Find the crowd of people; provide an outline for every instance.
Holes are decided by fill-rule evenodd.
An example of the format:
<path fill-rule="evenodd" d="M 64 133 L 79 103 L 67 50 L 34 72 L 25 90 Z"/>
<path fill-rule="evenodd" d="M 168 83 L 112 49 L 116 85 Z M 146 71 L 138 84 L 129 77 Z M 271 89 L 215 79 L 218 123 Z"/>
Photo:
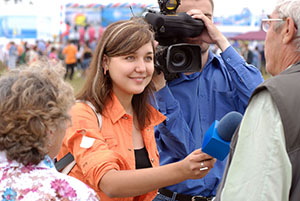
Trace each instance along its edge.
<path fill-rule="evenodd" d="M 64 40 L 60 40 L 60 42 L 52 41 L 36 40 L 33 44 L 26 41 L 22 41 L 19 43 L 12 41 L 5 45 L 5 44 L 0 45 L 0 61 L 6 69 L 13 69 L 18 66 L 25 65 L 29 65 L 42 58 L 47 58 L 58 61 L 63 61 L 64 64 L 67 70 L 65 78 L 73 79 L 74 71 L 75 69 L 79 72 L 82 77 L 85 77 L 89 65 L 94 51 L 95 51 L 96 45 L 102 34 L 98 38 L 94 37 L 91 39 L 88 37 L 83 39 L 73 39 L 70 37 L 64 37 Z"/>
<path fill-rule="evenodd" d="M 185 39 L 186 43 L 200 45 L 202 62 L 198 72 L 178 73 L 177 79 L 165 80 L 165 74 L 155 70 L 155 52 L 158 44 L 155 40 L 153 29 L 141 18 L 135 17 L 110 24 L 104 32 L 95 50 L 84 44 L 85 53 L 80 58 L 91 59 L 84 84 L 78 93 L 74 97 L 72 89 L 63 79 L 72 78 L 78 50 L 71 40 L 61 51 L 65 55 L 65 69 L 51 59 L 47 63 L 39 61 L 27 64 L 25 68 L 12 68 L 0 78 L 0 178 L 0 194 L 4 200 L 93 200 L 110 201 L 114 200 L 127 201 L 231 201 L 240 200 L 297 201 L 300 196 L 300 126 L 298 122 L 300 112 L 299 101 L 300 45 L 300 0 L 278 0 L 276 6 L 268 18 L 262 21 L 263 28 L 266 33 L 265 50 L 266 70 L 273 76 L 264 82 L 261 72 L 237 51 L 213 23 L 214 4 L 213 0 L 182 0 L 177 12 L 185 12 L 193 18 L 204 21 L 205 28 L 199 36 Z M 244 115 L 241 123 L 234 133 L 228 158 L 222 161 L 216 159 L 202 151 L 204 135 L 212 123 L 232 111 L 236 111 Z M 72 165 L 67 175 L 57 172 L 54 168 L 53 160 L 60 162 L 67 156 L 71 156 Z M 213 44 L 220 48 L 220 54 L 216 54 L 209 48 Z M 16 45 L 11 51 L 19 52 Z M 49 55 L 56 52 L 50 48 Z"/>

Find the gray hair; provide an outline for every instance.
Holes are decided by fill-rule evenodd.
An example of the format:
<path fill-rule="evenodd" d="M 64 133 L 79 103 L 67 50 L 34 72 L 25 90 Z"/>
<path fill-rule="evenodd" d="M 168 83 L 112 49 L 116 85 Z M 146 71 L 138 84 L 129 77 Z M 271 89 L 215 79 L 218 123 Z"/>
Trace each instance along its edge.
<path fill-rule="evenodd" d="M 48 129 L 53 128 L 58 128 L 68 120 L 72 120 L 68 112 L 75 101 L 73 93 L 73 88 L 62 79 L 65 71 L 61 63 L 57 63 L 50 61 L 38 61 L 29 66 L 24 66 L 7 72 L 0 77 L 0 151 L 5 151 L 8 160 L 15 160 L 25 165 L 30 164 L 38 164 L 45 156 L 49 152 L 48 147 L 48 141 L 49 137 L 47 134 Z"/>
<path fill-rule="evenodd" d="M 298 30 L 296 37 L 294 40 L 294 41 L 296 44 L 299 52 L 300 50 L 300 9 L 300 0 L 278 0 L 276 5 L 275 12 L 276 10 L 280 18 L 282 18 L 291 17 L 294 21 Z M 282 23 L 278 23 L 278 25 L 273 28 L 277 29 L 282 26 L 283 22 Z"/>

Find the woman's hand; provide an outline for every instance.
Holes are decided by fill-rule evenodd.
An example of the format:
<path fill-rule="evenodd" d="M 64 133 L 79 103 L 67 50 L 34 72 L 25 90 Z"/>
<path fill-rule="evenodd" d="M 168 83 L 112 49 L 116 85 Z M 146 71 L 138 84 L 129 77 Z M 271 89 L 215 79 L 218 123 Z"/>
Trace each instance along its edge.
<path fill-rule="evenodd" d="M 216 159 L 205 153 L 200 150 L 202 149 L 199 149 L 194 151 L 190 154 L 183 160 L 181 161 L 183 170 L 182 170 L 189 180 L 190 179 L 197 179 L 202 178 L 207 175 L 210 170 L 211 169 L 212 169 L 216 161 Z"/>

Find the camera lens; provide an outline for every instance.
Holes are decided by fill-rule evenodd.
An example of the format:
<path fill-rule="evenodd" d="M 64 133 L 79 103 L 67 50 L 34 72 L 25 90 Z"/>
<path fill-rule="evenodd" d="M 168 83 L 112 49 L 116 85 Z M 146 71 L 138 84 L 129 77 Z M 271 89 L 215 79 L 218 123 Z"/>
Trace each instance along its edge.
<path fill-rule="evenodd" d="M 170 60 L 172 65 L 176 68 L 180 68 L 184 69 L 188 67 L 190 64 L 192 59 L 191 56 L 192 55 L 189 49 L 187 48 L 183 48 L 179 49 L 175 49 L 177 50 L 173 52 L 171 56 L 171 60 Z"/>
<path fill-rule="evenodd" d="M 166 59 L 166 66 L 167 70 L 171 73 L 186 72 L 198 72 L 201 68 L 201 49 L 199 45 L 198 45 L 179 43 L 180 44 L 175 44 L 168 47 L 165 59 Z"/>
<path fill-rule="evenodd" d="M 172 64 L 177 67 L 180 66 L 184 65 L 185 61 L 186 63 L 186 58 L 183 52 L 178 52 L 174 53 L 174 54 L 172 58 Z"/>

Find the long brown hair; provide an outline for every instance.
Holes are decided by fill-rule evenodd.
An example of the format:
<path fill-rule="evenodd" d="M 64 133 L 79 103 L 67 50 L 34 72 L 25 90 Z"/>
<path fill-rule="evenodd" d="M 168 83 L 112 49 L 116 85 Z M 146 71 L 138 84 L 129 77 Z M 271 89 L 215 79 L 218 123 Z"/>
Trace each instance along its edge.
<path fill-rule="evenodd" d="M 98 43 L 91 63 L 90 68 L 83 87 L 76 96 L 77 99 L 83 100 L 87 100 L 93 103 L 99 113 L 102 113 L 104 106 L 112 91 L 112 82 L 108 72 L 105 76 L 102 64 L 104 55 L 111 57 L 128 55 L 137 51 L 141 47 L 151 41 L 154 50 L 154 37 L 153 33 L 150 29 L 150 27 L 142 18 L 134 18 L 132 19 L 119 21 L 111 24 L 107 27 Z M 132 104 L 134 112 L 137 116 L 138 122 L 141 129 L 150 122 L 150 114 L 148 103 L 150 94 L 152 94 L 153 88 L 152 81 L 141 94 L 137 94 L 133 96 Z"/>

